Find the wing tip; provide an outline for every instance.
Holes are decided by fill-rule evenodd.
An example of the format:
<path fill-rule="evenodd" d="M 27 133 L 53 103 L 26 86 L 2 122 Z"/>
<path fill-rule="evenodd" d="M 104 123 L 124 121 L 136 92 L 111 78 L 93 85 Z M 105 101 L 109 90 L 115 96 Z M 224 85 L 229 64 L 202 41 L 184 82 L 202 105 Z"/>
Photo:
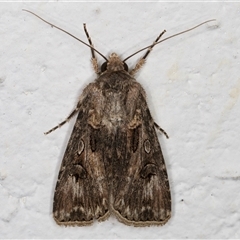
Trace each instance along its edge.
<path fill-rule="evenodd" d="M 99 217 L 95 219 L 92 219 L 88 221 L 85 220 L 81 221 L 78 220 L 74 221 L 70 219 L 65 221 L 63 219 L 62 221 L 60 220 L 53 214 L 53 217 L 55 221 L 58 225 L 67 227 L 70 226 L 74 227 L 77 226 L 81 227 L 82 226 L 88 226 L 92 225 L 95 221 L 99 221 L 100 222 L 105 221 L 108 217 L 109 219 L 110 213 L 109 211 L 104 214 L 104 215 Z"/>
<path fill-rule="evenodd" d="M 157 226 L 161 226 L 166 224 L 171 217 L 171 212 L 165 219 L 158 221 L 154 220 L 144 221 L 133 221 L 126 218 L 121 215 L 118 211 L 114 210 L 113 210 L 115 215 L 119 222 L 123 223 L 124 224 L 129 226 L 140 227 L 144 227 Z"/>

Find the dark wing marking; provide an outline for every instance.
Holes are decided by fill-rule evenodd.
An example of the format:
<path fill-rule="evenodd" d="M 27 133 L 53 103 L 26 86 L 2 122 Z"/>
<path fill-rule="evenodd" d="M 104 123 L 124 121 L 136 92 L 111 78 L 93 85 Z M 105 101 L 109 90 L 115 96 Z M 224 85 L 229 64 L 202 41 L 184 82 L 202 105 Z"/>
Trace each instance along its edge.
<path fill-rule="evenodd" d="M 137 100 L 135 112 L 134 123 L 129 125 L 130 127 L 124 129 L 128 136 L 123 139 L 124 133 L 116 133 L 119 138 L 127 142 L 127 151 L 126 149 L 117 161 L 120 163 L 125 160 L 125 163 L 119 166 L 115 165 L 115 177 L 117 180 L 113 182 L 113 186 L 112 209 L 120 221 L 128 225 L 141 226 L 158 225 L 162 225 L 166 223 L 170 217 L 171 213 L 171 201 L 170 190 L 167 173 L 161 149 L 154 126 L 154 122 L 152 118 L 145 99 L 141 93 Z"/>
<path fill-rule="evenodd" d="M 108 188 L 105 176 L 105 170 L 103 162 L 103 151 L 101 151 L 97 138 L 99 129 L 94 129 L 88 122 L 88 112 L 84 111 L 90 109 L 91 99 L 88 95 L 82 101 L 78 116 L 64 156 L 59 174 L 54 197 L 53 212 L 54 217 L 57 223 L 61 225 L 87 225 L 92 223 L 94 219 L 103 220 L 109 216 L 108 205 Z"/>

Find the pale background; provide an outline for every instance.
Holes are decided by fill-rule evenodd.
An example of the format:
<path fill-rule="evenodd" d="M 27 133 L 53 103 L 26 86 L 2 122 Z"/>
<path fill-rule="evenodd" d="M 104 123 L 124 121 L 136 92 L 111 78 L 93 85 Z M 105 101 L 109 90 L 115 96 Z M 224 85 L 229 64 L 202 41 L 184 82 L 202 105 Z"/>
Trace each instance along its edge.
<path fill-rule="evenodd" d="M 240 62 L 239 58 L 240 40 L 240 3 L 76 3 L 53 3 L 0 3 L 0 133 L 0 238 L 170 238 L 240 238 L 240 130 L 239 126 L 240 108 Z M 21 11 L 22 7 L 31 10 L 48 20 L 86 41 L 82 24 L 87 23 L 88 29 L 96 48 L 107 56 L 114 51 L 124 58 L 143 47 L 149 45 L 163 29 L 167 29 L 167 36 L 194 26 L 208 19 L 217 18 L 216 22 L 207 24 L 195 30 L 158 45 L 150 55 L 146 64 L 136 77 L 146 90 L 149 106 L 155 120 L 170 136 L 169 140 L 159 133 L 161 144 L 168 171 L 172 195 L 172 218 L 165 226 L 157 227 L 136 228 L 123 225 L 113 217 L 102 223 L 95 222 L 91 227 L 59 227 L 52 218 L 52 198 L 61 162 L 75 119 L 46 137 L 43 133 L 56 125 L 66 117 L 73 109 L 84 87 L 96 78 L 90 63 L 90 49 L 63 33 L 51 27 L 28 13 Z M 127 62 L 132 66 L 141 55 L 138 55 Z"/>

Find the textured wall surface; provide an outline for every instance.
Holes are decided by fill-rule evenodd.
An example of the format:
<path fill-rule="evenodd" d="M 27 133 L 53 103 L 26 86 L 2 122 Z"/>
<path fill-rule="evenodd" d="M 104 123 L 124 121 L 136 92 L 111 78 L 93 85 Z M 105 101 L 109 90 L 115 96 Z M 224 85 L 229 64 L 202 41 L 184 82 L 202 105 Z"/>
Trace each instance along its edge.
<path fill-rule="evenodd" d="M 0 3 L 0 34 L 1 38 L 0 51 L 0 157 L 0 238 L 186 238 L 240 238 L 240 130 L 239 126 L 240 108 L 240 64 L 239 59 L 240 39 L 240 3 L 65 3 Z M 113 217 L 102 223 L 97 222 L 88 227 L 59 227 L 52 218 L 52 199 L 60 165 L 75 119 L 46 137 L 43 133 L 63 121 L 73 109 L 83 88 L 96 78 L 90 63 L 90 52 L 88 48 L 67 35 L 51 27 L 28 13 L 21 11 L 22 7 L 30 10 L 86 41 L 82 25 L 86 22 L 95 47 L 107 56 L 114 51 L 124 58 L 143 47 L 148 46 L 163 29 L 167 30 L 166 37 L 194 26 L 208 19 L 216 18 L 217 21 L 204 25 L 199 28 L 158 45 L 150 55 L 146 64 L 136 77 L 146 90 L 149 106 L 155 120 L 170 136 L 169 140 L 159 133 L 159 137 L 168 171 L 172 195 L 172 217 L 166 225 L 161 227 L 134 228 L 123 225 Z M 128 61 L 130 68 L 141 55 L 138 55 Z"/>

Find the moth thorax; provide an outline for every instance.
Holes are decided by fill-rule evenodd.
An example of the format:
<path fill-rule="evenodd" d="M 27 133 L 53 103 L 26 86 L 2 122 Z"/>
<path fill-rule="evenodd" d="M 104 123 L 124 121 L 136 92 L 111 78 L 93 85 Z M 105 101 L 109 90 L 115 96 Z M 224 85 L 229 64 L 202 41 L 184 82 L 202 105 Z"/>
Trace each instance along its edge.
<path fill-rule="evenodd" d="M 107 65 L 107 70 L 110 71 L 119 71 L 124 70 L 124 64 L 116 53 L 112 53 L 109 57 Z"/>

